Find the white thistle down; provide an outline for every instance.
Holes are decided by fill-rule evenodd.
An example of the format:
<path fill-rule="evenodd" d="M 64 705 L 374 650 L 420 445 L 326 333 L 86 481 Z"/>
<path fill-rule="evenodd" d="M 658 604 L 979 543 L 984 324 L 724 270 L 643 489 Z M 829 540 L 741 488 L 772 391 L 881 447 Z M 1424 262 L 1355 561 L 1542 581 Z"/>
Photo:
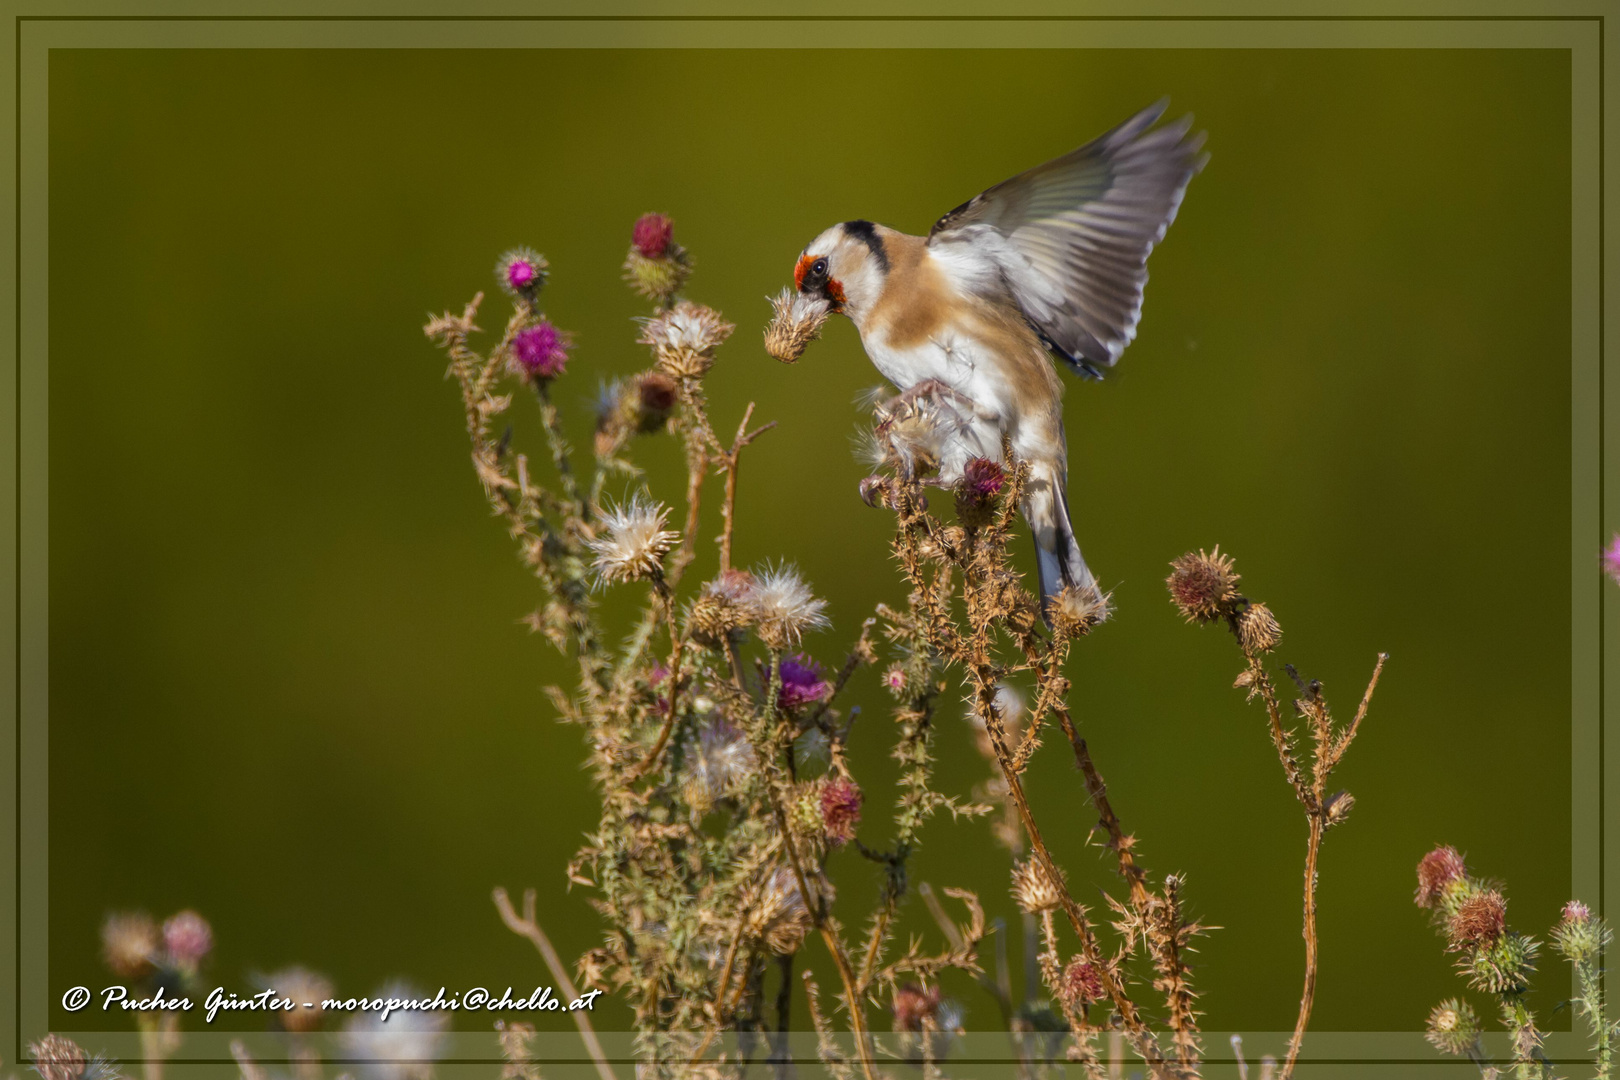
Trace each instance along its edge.
<path fill-rule="evenodd" d="M 643 320 L 643 331 L 637 342 L 653 346 L 659 367 L 676 376 L 699 377 L 712 366 L 714 350 L 735 330 L 734 325 L 725 321 L 715 309 L 688 301 L 682 301 L 672 308 L 654 317 Z"/>
<path fill-rule="evenodd" d="M 607 584 L 652 578 L 661 572 L 663 558 L 680 541 L 680 534 L 664 529 L 670 508 L 654 502 L 642 494 L 637 494 L 628 502 L 616 507 L 603 507 L 600 536 L 586 542 L 595 554 L 593 564 L 599 583 Z"/>
<path fill-rule="evenodd" d="M 745 594 L 743 607 L 751 616 L 761 640 L 769 647 L 779 650 L 799 643 L 805 631 L 827 628 L 831 624 L 824 614 L 825 601 L 817 599 L 793 566 L 783 565 L 778 567 L 764 567 L 757 571 Z"/>

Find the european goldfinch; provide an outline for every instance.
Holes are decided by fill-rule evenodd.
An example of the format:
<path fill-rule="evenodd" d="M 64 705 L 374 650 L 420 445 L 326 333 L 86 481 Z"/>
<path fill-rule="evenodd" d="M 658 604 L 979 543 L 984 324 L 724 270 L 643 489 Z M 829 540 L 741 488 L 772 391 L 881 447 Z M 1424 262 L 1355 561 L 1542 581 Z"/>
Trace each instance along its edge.
<path fill-rule="evenodd" d="M 937 485 L 954 485 L 970 457 L 1002 458 L 1002 436 L 1032 469 L 1021 508 L 1034 536 L 1043 609 L 1066 587 L 1100 600 L 1100 592 L 1075 539 L 1065 491 L 1067 458 L 1061 401 L 1064 387 L 1047 355 L 1049 351 L 1078 374 L 1099 378 L 1135 337 L 1147 275 L 1145 261 L 1175 216 L 1187 185 L 1206 162 L 1202 134 L 1189 137 L 1191 117 L 1153 129 L 1166 107 L 1162 101 L 1080 148 L 998 184 L 941 217 L 925 239 L 864 220 L 848 221 L 825 230 L 802 251 L 793 273 L 799 294 L 821 299 L 853 321 L 871 362 L 900 392 L 948 402 L 960 420 L 938 455 Z"/>

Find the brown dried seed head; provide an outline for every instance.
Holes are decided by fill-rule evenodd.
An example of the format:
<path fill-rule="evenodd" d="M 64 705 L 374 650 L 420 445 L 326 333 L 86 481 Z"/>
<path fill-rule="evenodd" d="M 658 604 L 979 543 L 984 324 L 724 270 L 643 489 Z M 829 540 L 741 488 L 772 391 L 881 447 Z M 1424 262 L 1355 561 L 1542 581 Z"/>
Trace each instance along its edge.
<path fill-rule="evenodd" d="M 827 301 L 784 289 L 778 296 L 772 299 L 773 317 L 764 334 L 764 346 L 770 355 L 784 363 L 794 363 L 800 358 L 810 343 L 817 339 L 831 312 Z"/>
<path fill-rule="evenodd" d="M 1064 970 L 1059 992 L 1066 1003 L 1072 1007 L 1087 1005 L 1104 998 L 1105 990 L 1101 973 L 1096 966 L 1081 958 L 1077 958 Z"/>
<path fill-rule="evenodd" d="M 58 1034 L 48 1034 L 42 1040 L 30 1044 L 29 1051 L 34 1060 L 34 1068 L 42 1080 L 79 1080 L 86 1072 L 90 1063 L 90 1056 L 72 1040 Z"/>
<path fill-rule="evenodd" d="M 1026 861 L 1016 862 L 1012 874 L 1012 895 L 1023 912 L 1032 913 L 1054 910 L 1062 904 L 1062 894 L 1058 884 L 1054 882 L 1039 859 L 1033 857 Z"/>
<path fill-rule="evenodd" d="M 1470 897 L 1461 904 L 1447 923 L 1447 936 L 1453 950 L 1494 944 L 1505 931 L 1506 899 L 1496 890 L 1487 890 Z"/>
<path fill-rule="evenodd" d="M 914 982 L 899 986 L 895 991 L 893 1007 L 895 1031 L 922 1031 L 926 1023 L 935 1017 L 941 1002 L 941 993 L 937 986 L 925 990 Z"/>
<path fill-rule="evenodd" d="M 103 957 L 110 970 L 124 978 L 136 978 L 150 969 L 159 950 L 161 941 L 159 928 L 153 919 L 144 913 L 126 913 L 110 915 L 102 926 Z"/>
<path fill-rule="evenodd" d="M 1238 619 L 1239 640 L 1247 652 L 1267 652 L 1274 648 L 1280 640 L 1281 628 L 1270 610 L 1264 603 L 1251 603 Z"/>
<path fill-rule="evenodd" d="M 1067 637 L 1085 636 L 1096 624 L 1106 620 L 1111 612 L 1110 597 L 1104 594 L 1093 584 L 1082 587 L 1068 585 L 1053 597 L 1047 607 L 1053 630 Z"/>
<path fill-rule="evenodd" d="M 1347 791 L 1341 791 L 1326 799 L 1323 805 L 1327 825 L 1337 825 L 1346 819 L 1355 805 L 1355 797 Z"/>
<path fill-rule="evenodd" d="M 1166 580 L 1173 601 L 1187 621 L 1208 622 L 1218 618 L 1237 597 L 1236 586 L 1241 576 L 1234 572 L 1232 559 L 1220 554 L 1218 545 L 1211 555 L 1200 550 L 1196 555 L 1189 553 L 1171 562 L 1172 573 Z"/>

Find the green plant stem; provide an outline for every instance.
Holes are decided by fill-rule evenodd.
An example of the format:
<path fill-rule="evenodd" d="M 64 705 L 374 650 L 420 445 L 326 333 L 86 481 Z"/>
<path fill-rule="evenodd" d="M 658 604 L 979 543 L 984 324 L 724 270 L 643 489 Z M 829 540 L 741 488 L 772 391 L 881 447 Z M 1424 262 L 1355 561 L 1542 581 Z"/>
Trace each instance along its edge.
<path fill-rule="evenodd" d="M 1611 1050 L 1612 1028 L 1606 1017 L 1601 972 L 1598 966 L 1599 953 L 1595 952 L 1582 958 L 1575 964 L 1581 990 L 1576 1002 L 1594 1032 L 1595 1080 L 1608 1080 L 1612 1070 Z"/>

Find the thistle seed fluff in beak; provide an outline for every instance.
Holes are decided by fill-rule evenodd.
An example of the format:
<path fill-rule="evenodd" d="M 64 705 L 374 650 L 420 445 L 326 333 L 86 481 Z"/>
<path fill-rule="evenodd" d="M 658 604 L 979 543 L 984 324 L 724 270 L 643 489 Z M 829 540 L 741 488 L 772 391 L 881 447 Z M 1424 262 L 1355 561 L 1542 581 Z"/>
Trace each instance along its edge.
<path fill-rule="evenodd" d="M 819 337 L 821 329 L 831 314 L 831 307 L 826 299 L 785 289 L 771 301 L 774 315 L 764 334 L 765 349 L 770 355 L 784 363 L 795 363 L 811 342 Z"/>

